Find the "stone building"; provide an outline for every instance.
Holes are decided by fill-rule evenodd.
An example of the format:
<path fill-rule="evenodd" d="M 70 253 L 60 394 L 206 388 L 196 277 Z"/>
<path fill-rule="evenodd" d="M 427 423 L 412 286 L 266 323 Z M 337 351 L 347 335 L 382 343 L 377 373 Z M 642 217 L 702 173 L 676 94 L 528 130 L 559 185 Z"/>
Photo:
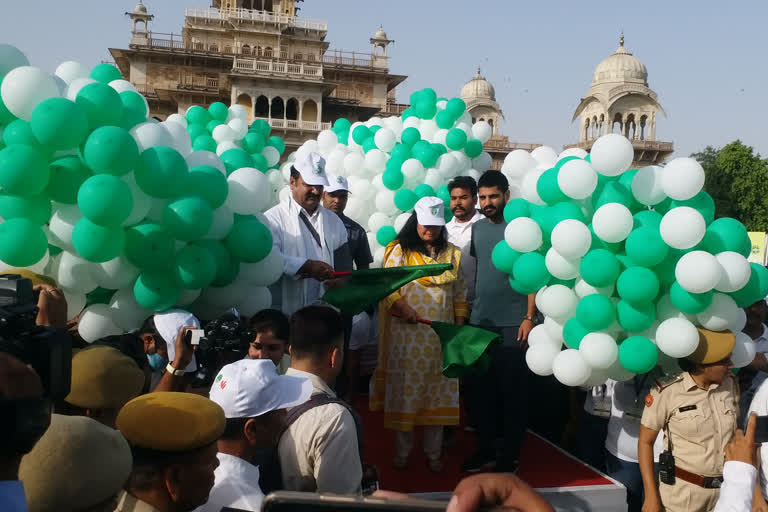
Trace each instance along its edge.
<path fill-rule="evenodd" d="M 622 33 L 619 47 L 614 53 L 600 63 L 595 70 L 592 85 L 587 95 L 581 101 L 574 113 L 572 120 L 580 119 L 579 142 L 564 148 L 578 147 L 589 151 L 596 138 L 608 133 L 620 133 L 631 140 L 634 148 L 635 156 L 633 166 L 643 166 L 661 163 L 674 152 L 673 142 L 664 142 L 656 140 L 656 122 L 659 114 L 667 115 L 658 101 L 657 95 L 648 85 L 648 73 L 645 65 L 624 47 L 624 38 Z"/>
<path fill-rule="evenodd" d="M 131 39 L 127 49 L 109 49 L 115 62 L 126 79 L 132 82 L 148 99 L 152 116 L 162 119 L 173 113 L 183 113 L 192 105 L 207 105 L 216 101 L 243 105 L 249 113 L 249 122 L 265 118 L 291 151 L 329 126 L 333 120 L 344 116 L 352 121 L 365 120 L 375 115 L 399 115 L 407 106 L 395 104 L 395 89 L 407 77 L 389 73 L 388 48 L 393 43 L 381 27 L 371 39 L 369 52 L 354 52 L 329 49 L 327 22 L 299 17 L 297 3 L 302 0 L 214 0 L 211 8 L 187 8 L 181 35 L 154 33 L 149 29 L 153 17 L 141 1 L 128 15 L 132 23 Z"/>

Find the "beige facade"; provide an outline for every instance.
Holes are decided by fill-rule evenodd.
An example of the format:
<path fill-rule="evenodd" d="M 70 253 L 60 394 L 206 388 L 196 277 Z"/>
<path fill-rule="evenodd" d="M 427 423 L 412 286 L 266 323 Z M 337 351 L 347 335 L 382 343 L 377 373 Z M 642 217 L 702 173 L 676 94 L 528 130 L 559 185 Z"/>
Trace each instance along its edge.
<path fill-rule="evenodd" d="M 319 131 L 330 127 L 332 121 L 344 116 L 352 121 L 365 120 L 375 115 L 400 114 L 405 107 L 395 104 L 395 89 L 406 77 L 389 73 L 388 47 L 393 43 L 380 28 L 371 39 L 369 52 L 354 52 L 329 49 L 327 21 L 299 18 L 296 0 L 214 0 L 211 8 L 187 8 L 181 35 L 152 33 L 149 25 L 153 18 L 141 1 L 128 16 L 132 22 L 131 39 L 127 49 L 109 49 L 122 74 L 148 98 L 152 115 L 162 119 L 173 113 L 183 113 L 192 105 L 208 105 L 216 101 L 243 105 L 249 113 L 249 122 L 263 118 L 271 124 L 274 134 L 282 136 L 290 150 L 317 136 Z"/>

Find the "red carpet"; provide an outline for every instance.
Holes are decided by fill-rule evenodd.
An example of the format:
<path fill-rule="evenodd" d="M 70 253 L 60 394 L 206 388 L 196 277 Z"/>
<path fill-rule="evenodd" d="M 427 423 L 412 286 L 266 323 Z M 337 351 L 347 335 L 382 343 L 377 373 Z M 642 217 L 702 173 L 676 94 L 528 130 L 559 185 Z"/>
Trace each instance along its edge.
<path fill-rule="evenodd" d="M 464 460 L 473 454 L 474 446 L 474 434 L 465 432 L 462 427 L 456 428 L 456 444 L 444 451 L 445 472 L 437 475 L 428 469 L 426 459 L 421 448 L 420 432 L 417 428 L 416 443 L 407 467 L 403 470 L 396 470 L 392 467 L 393 447 L 394 441 L 392 432 L 384 429 L 382 413 L 368 411 L 366 402 L 360 400 L 357 409 L 363 419 L 365 434 L 365 462 L 377 466 L 381 489 L 410 493 L 441 492 L 451 491 L 461 479 L 468 475 L 461 473 L 461 466 Z M 546 488 L 608 484 L 612 483 L 585 465 L 570 457 L 537 436 L 529 434 L 522 451 L 520 468 L 518 475 L 535 488 Z"/>

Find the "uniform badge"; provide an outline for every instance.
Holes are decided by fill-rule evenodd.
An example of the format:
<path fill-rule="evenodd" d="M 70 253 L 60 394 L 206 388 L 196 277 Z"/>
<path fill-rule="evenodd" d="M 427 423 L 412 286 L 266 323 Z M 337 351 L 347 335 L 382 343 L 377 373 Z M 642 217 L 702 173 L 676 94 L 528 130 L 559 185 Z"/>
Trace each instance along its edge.
<path fill-rule="evenodd" d="M 653 403 L 653 396 L 650 394 L 648 394 L 645 399 L 645 405 L 646 407 L 650 407 Z"/>

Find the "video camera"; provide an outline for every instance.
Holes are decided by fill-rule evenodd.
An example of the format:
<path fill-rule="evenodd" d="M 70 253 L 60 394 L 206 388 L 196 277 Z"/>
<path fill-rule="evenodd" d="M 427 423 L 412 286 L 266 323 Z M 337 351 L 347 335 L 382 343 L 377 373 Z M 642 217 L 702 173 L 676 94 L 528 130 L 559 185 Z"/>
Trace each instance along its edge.
<path fill-rule="evenodd" d="M 255 338 L 255 334 L 244 325 L 237 311 L 232 310 L 211 321 L 204 326 L 204 335 L 200 339 L 196 354 L 198 368 L 193 386 L 208 387 L 222 366 L 244 358 L 248 352 L 250 342 Z"/>

